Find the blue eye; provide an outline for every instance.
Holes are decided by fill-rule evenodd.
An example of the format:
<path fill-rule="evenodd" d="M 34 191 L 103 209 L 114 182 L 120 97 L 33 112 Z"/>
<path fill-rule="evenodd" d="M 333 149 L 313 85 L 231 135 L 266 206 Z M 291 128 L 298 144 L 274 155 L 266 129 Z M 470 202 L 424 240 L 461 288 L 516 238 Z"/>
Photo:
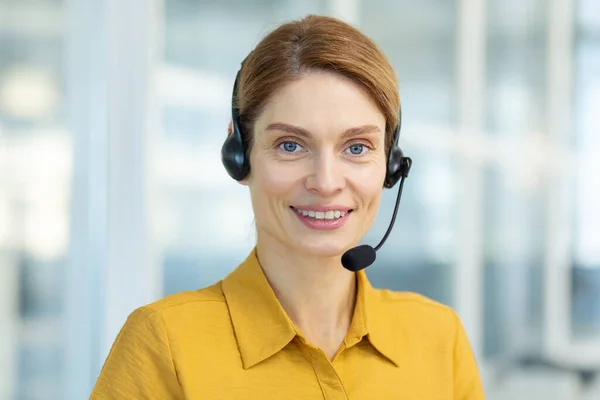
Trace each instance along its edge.
<path fill-rule="evenodd" d="M 297 143 L 287 141 L 289 142 L 284 142 L 280 144 L 280 148 L 286 152 L 293 153 L 297 150 L 299 146 Z"/>
<path fill-rule="evenodd" d="M 353 144 L 348 148 L 353 155 L 362 155 L 365 148 L 365 146 L 361 144 Z"/>

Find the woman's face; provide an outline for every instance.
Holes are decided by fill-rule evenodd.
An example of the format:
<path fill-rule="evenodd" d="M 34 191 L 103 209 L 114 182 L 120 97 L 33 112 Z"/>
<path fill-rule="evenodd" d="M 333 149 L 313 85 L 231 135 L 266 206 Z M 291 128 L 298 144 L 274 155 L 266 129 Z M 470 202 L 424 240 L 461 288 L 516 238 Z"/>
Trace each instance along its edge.
<path fill-rule="evenodd" d="M 269 243 L 316 256 L 335 256 L 358 244 L 373 224 L 379 206 L 386 169 L 385 142 L 385 118 L 368 94 L 345 78 L 327 72 L 314 72 L 280 89 L 272 98 L 255 123 L 254 142 L 250 155 L 251 175 L 243 182 L 249 186 L 256 222 L 259 243 Z"/>

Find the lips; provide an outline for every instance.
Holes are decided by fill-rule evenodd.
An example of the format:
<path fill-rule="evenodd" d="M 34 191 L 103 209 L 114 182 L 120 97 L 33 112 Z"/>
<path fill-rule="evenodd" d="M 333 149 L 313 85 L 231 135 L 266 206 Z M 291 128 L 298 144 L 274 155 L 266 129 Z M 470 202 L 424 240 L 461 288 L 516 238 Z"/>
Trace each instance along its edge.
<path fill-rule="evenodd" d="M 292 207 L 297 213 L 306 217 L 313 218 L 319 220 L 332 220 L 344 217 L 348 213 L 352 210 L 347 211 L 338 209 L 325 211 L 319 211 L 309 210 L 297 208 Z"/>
<path fill-rule="evenodd" d="M 290 210 L 294 213 L 303 224 L 309 228 L 315 230 L 334 230 L 344 226 L 353 210 L 349 208 L 341 206 L 331 206 L 323 207 L 309 206 L 311 207 L 304 206 L 296 208 L 297 207 L 290 206 Z"/>

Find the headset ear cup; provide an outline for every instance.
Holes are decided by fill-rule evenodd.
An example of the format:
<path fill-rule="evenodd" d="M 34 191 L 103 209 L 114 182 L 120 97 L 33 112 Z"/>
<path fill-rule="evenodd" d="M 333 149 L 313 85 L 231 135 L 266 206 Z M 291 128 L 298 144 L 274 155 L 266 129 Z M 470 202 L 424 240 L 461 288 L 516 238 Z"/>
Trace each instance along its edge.
<path fill-rule="evenodd" d="M 247 177 L 250 171 L 250 166 L 248 158 L 246 154 L 244 143 L 238 128 L 235 123 L 234 125 L 233 133 L 229 134 L 224 143 L 221 150 L 221 156 L 223 165 L 230 176 L 235 180 L 240 181 Z"/>
<path fill-rule="evenodd" d="M 404 156 L 403 152 L 399 146 L 395 146 L 390 149 L 390 152 L 388 158 L 387 168 L 386 175 L 384 183 L 384 187 L 388 188 L 392 188 L 400 179 L 403 175 L 405 168 L 403 168 L 404 160 Z"/>
<path fill-rule="evenodd" d="M 228 136 L 222 145 L 221 154 L 222 163 L 230 176 L 235 180 L 240 181 L 246 178 L 250 172 L 250 162 L 247 153 L 245 144 L 242 133 L 240 115 L 236 105 L 238 92 L 238 83 L 240 79 L 241 67 L 235 79 L 232 96 L 232 131 Z"/>

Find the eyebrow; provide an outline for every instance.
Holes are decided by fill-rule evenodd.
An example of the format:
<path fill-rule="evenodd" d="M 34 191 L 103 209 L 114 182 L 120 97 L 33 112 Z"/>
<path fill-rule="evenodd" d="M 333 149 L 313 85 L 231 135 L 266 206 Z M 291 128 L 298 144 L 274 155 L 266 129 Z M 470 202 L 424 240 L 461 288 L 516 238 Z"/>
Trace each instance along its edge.
<path fill-rule="evenodd" d="M 282 123 L 270 123 L 266 129 L 267 131 L 276 130 L 298 135 L 307 138 L 311 138 L 312 134 L 307 130 L 303 128 L 288 124 Z M 363 125 L 363 126 L 348 128 L 342 135 L 342 139 L 347 139 L 352 137 L 366 134 L 371 133 L 377 133 L 382 131 L 377 126 L 373 125 Z"/>

